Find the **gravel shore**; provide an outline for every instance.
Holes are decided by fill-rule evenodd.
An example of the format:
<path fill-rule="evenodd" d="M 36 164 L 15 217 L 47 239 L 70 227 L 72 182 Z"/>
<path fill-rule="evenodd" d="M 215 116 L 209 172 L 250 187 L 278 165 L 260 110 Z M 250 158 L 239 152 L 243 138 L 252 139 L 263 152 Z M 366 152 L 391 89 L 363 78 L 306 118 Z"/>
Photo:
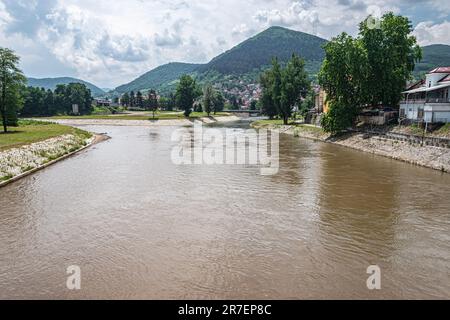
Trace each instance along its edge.
<path fill-rule="evenodd" d="M 61 136 L 34 143 L 17 148 L 8 149 L 0 153 L 0 187 L 9 180 L 22 175 L 28 172 L 33 171 L 44 166 L 49 163 L 61 158 L 93 143 L 96 141 L 97 137 L 93 136 L 89 138 L 79 135 L 71 134 Z"/>

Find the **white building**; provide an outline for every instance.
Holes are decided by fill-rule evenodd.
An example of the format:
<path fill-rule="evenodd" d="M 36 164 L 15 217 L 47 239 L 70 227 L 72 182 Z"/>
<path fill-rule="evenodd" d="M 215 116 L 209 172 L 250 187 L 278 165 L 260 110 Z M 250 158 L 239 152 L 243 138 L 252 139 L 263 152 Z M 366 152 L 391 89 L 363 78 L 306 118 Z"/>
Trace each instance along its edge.
<path fill-rule="evenodd" d="M 440 67 L 431 71 L 427 74 L 425 79 L 409 87 L 407 91 L 403 92 L 405 96 L 400 105 L 400 119 L 408 119 L 412 121 L 434 123 L 444 122 L 445 123 L 450 122 L 450 67 Z"/>

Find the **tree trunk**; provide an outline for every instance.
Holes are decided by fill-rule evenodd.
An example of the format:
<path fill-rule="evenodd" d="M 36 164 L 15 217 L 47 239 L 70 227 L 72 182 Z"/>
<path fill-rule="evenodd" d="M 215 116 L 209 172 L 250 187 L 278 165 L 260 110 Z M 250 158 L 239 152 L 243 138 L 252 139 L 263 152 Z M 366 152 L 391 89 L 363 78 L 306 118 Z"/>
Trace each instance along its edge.
<path fill-rule="evenodd" d="M 6 112 L 3 107 L 1 107 L 1 111 L 2 121 L 4 133 L 7 133 L 7 125 Z"/>
<path fill-rule="evenodd" d="M 283 116 L 283 121 L 284 125 L 288 125 L 289 120 L 288 122 L 289 119 L 288 116 L 284 115 Z"/>

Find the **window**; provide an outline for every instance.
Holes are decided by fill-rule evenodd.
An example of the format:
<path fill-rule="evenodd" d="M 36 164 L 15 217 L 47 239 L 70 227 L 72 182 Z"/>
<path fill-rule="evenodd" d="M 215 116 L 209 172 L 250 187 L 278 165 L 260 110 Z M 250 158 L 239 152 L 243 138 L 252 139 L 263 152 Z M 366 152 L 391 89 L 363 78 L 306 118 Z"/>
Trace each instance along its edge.
<path fill-rule="evenodd" d="M 402 108 L 401 110 L 400 108 L 400 117 L 403 118 L 404 118 L 406 113 L 405 111 L 406 110 Z"/>

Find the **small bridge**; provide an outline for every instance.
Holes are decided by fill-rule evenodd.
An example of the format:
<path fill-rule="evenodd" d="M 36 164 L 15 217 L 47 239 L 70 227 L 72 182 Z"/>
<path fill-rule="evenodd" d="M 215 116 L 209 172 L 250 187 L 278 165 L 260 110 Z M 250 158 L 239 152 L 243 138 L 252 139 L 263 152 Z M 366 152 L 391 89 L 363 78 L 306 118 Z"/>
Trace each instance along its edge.
<path fill-rule="evenodd" d="M 237 115 L 241 117 L 257 117 L 262 115 L 261 111 L 259 110 L 225 110 L 225 112 L 226 112 Z"/>

